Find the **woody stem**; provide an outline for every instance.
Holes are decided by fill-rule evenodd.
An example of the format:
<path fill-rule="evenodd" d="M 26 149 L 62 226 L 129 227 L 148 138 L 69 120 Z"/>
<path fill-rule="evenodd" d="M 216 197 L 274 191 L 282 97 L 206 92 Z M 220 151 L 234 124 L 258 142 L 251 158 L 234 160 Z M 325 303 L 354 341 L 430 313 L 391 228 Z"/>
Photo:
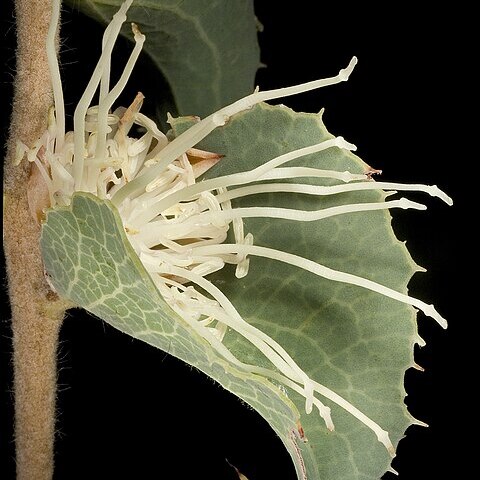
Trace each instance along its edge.
<path fill-rule="evenodd" d="M 53 102 L 46 50 L 46 41 L 52 8 L 51 0 L 16 0 L 17 40 L 17 59 L 12 116 L 5 167 L 4 202 L 4 244 L 12 318 L 15 409 L 15 433 L 17 464 L 17 479 L 49 480 L 53 473 L 53 455 L 56 383 L 56 354 L 59 331 L 66 307 L 49 288 L 44 278 L 39 241 L 40 227 L 30 213 L 27 191 L 30 187 L 30 197 L 41 194 L 41 190 L 33 189 L 29 164 L 25 161 L 19 166 L 13 166 L 17 139 L 31 145 L 46 129 L 48 109 Z"/>

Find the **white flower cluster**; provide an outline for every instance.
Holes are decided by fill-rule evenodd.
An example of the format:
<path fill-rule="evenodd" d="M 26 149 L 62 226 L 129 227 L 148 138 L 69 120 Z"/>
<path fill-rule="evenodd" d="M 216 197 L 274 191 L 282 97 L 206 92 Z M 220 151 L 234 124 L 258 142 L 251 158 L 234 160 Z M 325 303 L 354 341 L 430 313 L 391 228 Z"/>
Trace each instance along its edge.
<path fill-rule="evenodd" d="M 335 148 L 354 150 L 355 146 L 338 137 L 281 155 L 252 170 L 198 182 L 197 178 L 221 157 L 192 148 L 214 129 L 225 124 L 231 116 L 260 102 L 295 94 L 347 80 L 356 63 L 356 57 L 334 77 L 287 88 L 263 92 L 257 91 L 200 121 L 170 142 L 151 119 L 139 112 L 144 97 L 139 93 L 130 107 L 111 109 L 128 81 L 145 39 L 136 25 L 132 26 L 135 43 L 132 53 L 118 82 L 110 88 L 110 64 L 113 47 L 132 1 L 128 0 L 121 7 L 105 31 L 101 56 L 74 114 L 74 131 L 66 133 L 62 89 L 54 42 L 58 19 L 58 9 L 50 27 L 49 58 L 56 108 L 51 110 L 48 129 L 32 148 L 19 143 L 18 160 L 25 156 L 38 167 L 48 189 L 51 207 L 68 205 L 74 192 L 88 192 L 112 202 L 120 213 L 128 239 L 168 304 L 221 355 L 241 369 L 275 380 L 305 397 L 307 414 L 316 406 L 328 429 L 334 429 L 329 410 L 316 396 L 321 395 L 343 407 L 373 430 L 392 455 L 393 447 L 386 432 L 356 408 L 338 395 L 309 377 L 277 342 L 245 321 L 225 295 L 205 277 L 229 264 L 236 264 L 236 277 L 247 276 L 250 256 L 261 256 L 290 264 L 331 280 L 357 285 L 414 306 L 446 326 L 445 320 L 430 305 L 361 277 L 333 270 L 301 257 L 253 244 L 253 235 L 244 233 L 243 219 L 250 217 L 312 221 L 343 214 L 393 208 L 427 208 L 406 199 L 345 205 L 313 211 L 268 207 L 232 208 L 231 199 L 270 192 L 291 192 L 306 195 L 327 195 L 373 189 L 423 191 L 450 204 L 452 200 L 435 186 L 398 184 L 372 181 L 369 173 L 359 174 L 287 166 L 292 160 L 313 153 Z M 232 329 L 250 342 L 271 361 L 272 370 L 242 363 L 221 343 L 228 329 Z M 302 183 L 286 183 L 281 180 L 313 177 L 333 178 L 340 182 L 334 186 L 314 186 Z M 139 139 L 129 135 L 134 124 L 141 127 L 144 133 Z M 225 243 L 229 229 L 233 230 L 234 243 Z M 91 104 L 98 91 L 98 105 Z"/>

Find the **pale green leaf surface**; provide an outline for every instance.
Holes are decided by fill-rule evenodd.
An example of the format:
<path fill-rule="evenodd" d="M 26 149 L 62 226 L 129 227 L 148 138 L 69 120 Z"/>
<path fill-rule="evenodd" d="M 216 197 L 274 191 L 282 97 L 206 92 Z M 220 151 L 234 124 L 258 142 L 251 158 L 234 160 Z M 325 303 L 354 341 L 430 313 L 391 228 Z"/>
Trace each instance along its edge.
<path fill-rule="evenodd" d="M 45 268 L 57 293 L 91 312 L 119 330 L 177 357 L 201 370 L 253 407 L 265 418 L 287 445 L 292 455 L 297 456 L 297 450 L 288 438 L 298 419 L 299 414 L 295 407 L 279 389 L 261 377 L 240 371 L 231 365 L 213 351 L 206 341 L 193 331 L 164 301 L 128 241 L 116 209 L 107 201 L 103 201 L 89 194 L 77 193 L 73 198 L 71 206 L 48 211 L 46 221 L 42 227 L 41 244 Z M 300 446 L 304 459 L 314 467 L 315 463 L 308 444 Z"/>
<path fill-rule="evenodd" d="M 135 22 L 146 36 L 144 50 L 150 57 L 169 83 L 178 111 L 181 115 L 190 114 L 204 116 L 244 96 L 252 91 L 256 72 L 260 64 L 256 25 L 252 0 L 135 0 L 128 12 L 128 22 Z M 68 0 L 72 5 L 93 18 L 103 23 L 108 23 L 123 1 L 117 0 Z M 128 38 L 134 40 L 128 23 L 121 31 Z"/>
<path fill-rule="evenodd" d="M 413 420 L 404 406 L 404 373 L 413 363 L 413 347 L 417 334 L 414 309 L 410 307 L 361 288 L 321 279 L 298 269 L 266 259 L 251 257 L 249 274 L 241 280 L 235 279 L 233 268 L 224 270 L 209 277 L 223 290 L 245 319 L 268 334 L 281 344 L 311 377 L 339 393 L 389 432 L 395 446 Z M 255 244 L 274 248 L 303 256 L 332 268 L 363 276 L 405 293 L 408 281 L 417 269 L 404 244 L 397 240 L 391 228 L 391 217 L 385 210 L 344 215 L 313 222 L 298 222 L 278 220 L 245 219 L 245 231 L 253 234 Z M 225 155 L 221 162 L 207 172 L 207 178 L 251 169 L 280 154 L 330 138 L 319 115 L 296 113 L 287 108 L 260 105 L 233 118 L 224 128 L 215 130 L 199 147 Z M 302 414 L 301 421 L 315 456 L 322 480 L 379 479 L 392 461 L 387 452 L 369 429 L 339 407 L 330 404 L 336 431 L 329 433 L 316 411 L 306 416 L 303 399 L 293 392 L 288 393 Z M 290 194 L 264 194 L 233 201 L 234 206 L 274 205 L 283 207 L 311 210 L 349 203 L 383 201 L 384 193 L 371 191 L 339 194 L 327 197 L 312 197 Z M 358 157 L 348 152 L 336 148 L 300 159 L 288 164 L 361 173 L 367 167 Z M 224 343 L 235 353 L 250 363 L 265 363 L 261 355 L 239 336 L 229 333 Z M 192 119 L 178 119 L 172 123 L 177 135 L 191 124 Z"/>

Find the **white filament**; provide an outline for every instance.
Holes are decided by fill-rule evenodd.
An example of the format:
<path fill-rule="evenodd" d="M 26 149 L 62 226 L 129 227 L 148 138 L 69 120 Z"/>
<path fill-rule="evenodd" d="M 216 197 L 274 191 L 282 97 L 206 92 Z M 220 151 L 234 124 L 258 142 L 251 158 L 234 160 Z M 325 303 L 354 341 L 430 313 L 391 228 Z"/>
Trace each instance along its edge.
<path fill-rule="evenodd" d="M 98 120 L 97 141 L 95 153 L 95 158 L 101 158 L 104 152 L 106 146 L 107 124 L 107 120 L 110 108 L 124 89 L 133 70 L 135 64 L 140 54 L 146 37 L 140 33 L 137 27 L 133 24 L 132 28 L 134 32 L 135 45 L 130 57 L 120 78 L 114 88 L 108 92 L 104 99 L 100 103 L 98 109 Z"/>
<path fill-rule="evenodd" d="M 346 81 L 357 63 L 357 58 L 353 57 L 346 69 L 340 70 L 339 74 L 330 78 L 286 88 L 262 92 L 257 91 L 212 114 L 191 127 L 187 131 L 176 138 L 160 152 L 157 165 L 146 171 L 116 193 L 112 200 L 115 205 L 119 205 L 127 196 L 132 195 L 138 190 L 144 188 L 160 174 L 166 167 L 170 163 L 184 152 L 193 147 L 215 129 L 225 124 L 231 116 L 252 107 L 256 104 L 278 98 L 289 96 Z"/>
<path fill-rule="evenodd" d="M 416 191 L 428 193 L 429 195 L 440 198 L 449 205 L 452 205 L 452 199 L 448 196 L 435 185 L 432 186 L 419 184 L 406 184 L 387 182 L 375 182 L 370 182 L 352 183 L 345 185 L 323 186 L 319 186 L 300 184 L 273 183 L 256 185 L 230 190 L 222 194 L 217 196 L 217 201 L 222 202 L 250 195 L 265 193 L 276 193 L 280 192 L 291 193 L 301 193 L 311 195 L 332 195 L 342 193 L 355 191 L 376 190 Z"/>
<path fill-rule="evenodd" d="M 252 170 L 235 174 L 215 178 L 198 183 L 172 195 L 163 199 L 152 208 L 137 216 L 137 224 L 145 223 L 158 215 L 171 206 L 176 204 L 184 199 L 188 199 L 202 192 L 222 188 L 254 182 L 260 177 L 279 166 L 306 155 L 323 151 L 333 147 L 337 147 L 352 150 L 356 148 L 354 145 L 348 143 L 341 137 L 336 137 L 316 144 L 289 152 L 279 156 Z"/>
<path fill-rule="evenodd" d="M 122 25 L 126 19 L 126 12 L 134 0 L 126 0 L 114 16 L 110 24 L 110 29 L 107 28 L 104 34 L 104 47 L 99 60 L 84 92 L 76 107 L 74 114 L 74 163 L 73 174 L 77 191 L 83 191 L 83 170 L 85 147 L 84 139 L 85 123 L 85 118 L 89 107 L 102 77 L 105 66 L 109 64 L 113 48 L 116 41 Z"/>
<path fill-rule="evenodd" d="M 60 7 L 60 0 L 52 0 L 52 16 L 47 37 L 47 57 L 55 104 L 56 126 L 55 138 L 56 140 L 56 151 L 62 150 L 65 134 L 65 113 L 63 95 L 63 91 L 59 67 L 57 57 L 57 50 L 56 46 L 57 32 L 59 27 Z"/>
<path fill-rule="evenodd" d="M 297 267 L 310 272 L 321 277 L 331 280 L 354 285 L 376 292 L 393 299 L 413 306 L 419 309 L 426 315 L 436 320 L 443 328 L 447 328 L 447 322 L 435 309 L 432 305 L 428 305 L 422 301 L 401 293 L 372 281 L 352 274 L 337 271 L 304 258 L 284 252 L 265 247 L 233 244 L 223 244 L 211 246 L 199 246 L 192 249 L 196 255 L 218 255 L 236 253 L 242 253 L 248 255 L 255 255 L 280 261 Z"/>

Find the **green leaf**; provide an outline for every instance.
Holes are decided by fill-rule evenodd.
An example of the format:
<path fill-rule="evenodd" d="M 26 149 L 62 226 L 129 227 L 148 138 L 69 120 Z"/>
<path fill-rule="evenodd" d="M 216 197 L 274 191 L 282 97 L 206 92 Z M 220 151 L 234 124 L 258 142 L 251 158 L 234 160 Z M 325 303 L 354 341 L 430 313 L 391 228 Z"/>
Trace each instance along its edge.
<path fill-rule="evenodd" d="M 135 0 L 128 12 L 128 21 L 136 23 L 147 38 L 143 49 L 150 57 L 169 83 L 178 111 L 181 115 L 192 114 L 204 116 L 253 91 L 255 74 L 260 64 L 257 39 L 256 22 L 253 10 L 253 2 L 249 0 L 182 0 Z M 102 23 L 107 24 L 122 2 L 121 0 L 67 0 L 76 8 Z M 128 38 L 134 40 L 129 25 L 122 28 L 122 33 Z"/>
<path fill-rule="evenodd" d="M 262 377 L 246 373 L 235 368 L 214 352 L 207 342 L 189 327 L 187 323 L 166 304 L 127 239 L 118 213 L 111 203 L 86 193 L 75 193 L 70 206 L 48 211 L 46 220 L 42 228 L 41 245 L 45 268 L 51 282 L 58 294 L 91 312 L 119 330 L 177 357 L 201 370 L 250 405 L 264 417 L 284 441 L 288 443 L 299 416 L 297 409 L 287 397 L 275 386 Z M 299 447 L 303 455 L 314 466 L 314 461 L 309 444 L 303 444 Z M 290 441 L 289 448 L 291 455 L 298 457 L 299 451 Z"/>
<path fill-rule="evenodd" d="M 268 334 L 284 347 L 309 376 L 336 391 L 389 432 L 395 446 L 413 420 L 403 402 L 405 394 L 403 383 L 405 370 L 413 364 L 413 347 L 418 338 L 413 308 L 364 289 L 319 278 L 293 267 L 253 256 L 248 275 L 238 281 L 232 269 L 225 269 L 209 277 L 228 297 L 246 320 Z M 387 210 L 343 215 L 314 222 L 296 222 L 281 220 L 245 219 L 245 232 L 253 233 L 254 243 L 300 255 L 332 268 L 362 276 L 406 293 L 408 281 L 417 269 L 404 244 L 395 238 L 391 225 L 391 218 Z M 215 130 L 199 147 L 226 156 L 205 175 L 209 178 L 251 169 L 283 153 L 331 138 L 324 126 L 320 115 L 296 113 L 286 107 L 273 107 L 263 104 L 236 116 L 223 128 Z M 325 480 L 378 479 L 389 468 L 390 456 L 371 431 L 341 408 L 331 404 L 335 432 L 328 432 L 315 410 L 308 416 L 304 410 L 304 398 L 289 390 L 289 394 L 301 413 L 301 422 L 313 451 L 320 476 L 308 471 L 309 477 Z M 311 210 L 349 203 L 384 201 L 384 192 L 367 191 L 321 197 L 281 194 L 266 194 L 233 201 L 233 207 L 265 205 Z M 367 167 L 358 157 L 349 152 L 335 148 L 291 162 L 289 166 L 298 165 L 356 173 L 363 173 Z M 263 357 L 239 336 L 229 333 L 223 341 L 235 354 L 248 363 L 263 363 Z M 173 123 L 175 135 L 180 133 L 193 123 L 191 119 L 176 119 Z M 317 184 L 333 184 L 324 181 Z"/>

